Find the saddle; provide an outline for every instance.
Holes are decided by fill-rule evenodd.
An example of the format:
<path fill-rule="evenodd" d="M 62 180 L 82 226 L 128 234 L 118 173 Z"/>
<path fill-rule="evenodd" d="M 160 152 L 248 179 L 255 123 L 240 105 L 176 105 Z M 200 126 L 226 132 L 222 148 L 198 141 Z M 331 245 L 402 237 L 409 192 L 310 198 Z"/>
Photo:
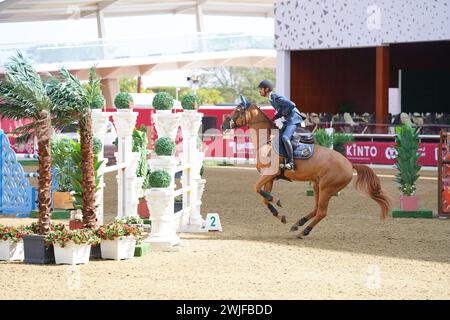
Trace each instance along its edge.
<path fill-rule="evenodd" d="M 304 129 L 299 125 L 296 130 L 291 139 L 291 143 L 293 147 L 293 149 L 296 149 L 301 143 L 306 144 L 314 144 L 314 139 L 313 134 L 309 131 L 305 129 Z"/>
<path fill-rule="evenodd" d="M 296 130 L 291 139 L 291 143 L 293 148 L 294 154 L 294 158 L 299 159 L 309 159 L 313 155 L 314 149 L 314 138 L 312 133 L 298 125 Z M 283 143 L 282 144 L 278 135 L 273 140 L 272 147 L 275 152 L 283 157 L 287 156 Z"/>

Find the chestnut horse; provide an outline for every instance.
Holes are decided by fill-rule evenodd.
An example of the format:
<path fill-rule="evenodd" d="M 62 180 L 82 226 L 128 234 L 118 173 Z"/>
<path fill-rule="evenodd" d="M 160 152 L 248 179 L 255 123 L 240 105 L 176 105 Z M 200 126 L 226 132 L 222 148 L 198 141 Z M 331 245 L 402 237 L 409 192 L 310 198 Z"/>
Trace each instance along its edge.
<path fill-rule="evenodd" d="M 327 214 L 328 205 L 331 197 L 348 185 L 352 179 L 354 168 L 357 173 L 356 187 L 365 191 L 381 207 L 381 219 L 385 219 L 390 211 L 391 202 L 385 191 L 381 187 L 379 179 L 369 166 L 358 164 L 353 164 L 341 154 L 331 149 L 315 145 L 314 154 L 307 160 L 295 159 L 295 170 L 289 171 L 284 171 L 284 176 L 293 181 L 311 181 L 314 188 L 315 206 L 313 210 L 293 225 L 290 231 L 295 231 L 312 219 L 308 226 L 299 234 L 298 238 L 308 235 L 311 231 Z M 278 129 L 267 115 L 255 104 L 247 105 L 241 102 L 230 115 L 226 117 L 222 126 L 222 131 L 247 126 L 250 130 L 253 144 L 256 149 L 256 167 L 261 175 L 255 185 L 255 192 L 262 196 L 264 203 L 275 217 L 286 223 L 286 215 L 280 215 L 273 204 L 281 207 L 281 201 L 274 198 L 271 194 L 274 180 L 280 177 L 281 170 L 280 165 L 284 159 L 273 152 L 271 142 L 273 135 Z"/>

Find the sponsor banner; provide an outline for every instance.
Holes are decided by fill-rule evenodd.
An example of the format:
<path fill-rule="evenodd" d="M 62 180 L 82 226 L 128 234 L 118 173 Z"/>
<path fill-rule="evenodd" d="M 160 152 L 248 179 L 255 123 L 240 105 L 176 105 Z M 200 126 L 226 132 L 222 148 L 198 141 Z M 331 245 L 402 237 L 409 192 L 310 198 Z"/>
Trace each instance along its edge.
<path fill-rule="evenodd" d="M 394 165 L 397 153 L 394 147 L 396 142 L 354 142 L 345 146 L 345 156 L 351 161 L 355 163 L 381 164 Z M 421 156 L 418 161 L 418 164 L 424 166 L 437 166 L 438 156 L 438 143 L 421 143 L 420 145 L 419 152 Z"/>
<path fill-rule="evenodd" d="M 355 163 L 390 165 L 394 165 L 396 156 L 395 142 L 355 142 L 345 146 L 345 154 L 348 159 Z M 255 155 L 254 147 L 249 137 L 224 137 L 218 136 L 204 142 L 204 145 L 206 153 L 206 157 L 216 157 L 239 158 L 253 159 Z M 419 165 L 426 166 L 437 166 L 438 156 L 438 143 L 421 143 L 419 150 L 421 156 L 418 161 Z"/>

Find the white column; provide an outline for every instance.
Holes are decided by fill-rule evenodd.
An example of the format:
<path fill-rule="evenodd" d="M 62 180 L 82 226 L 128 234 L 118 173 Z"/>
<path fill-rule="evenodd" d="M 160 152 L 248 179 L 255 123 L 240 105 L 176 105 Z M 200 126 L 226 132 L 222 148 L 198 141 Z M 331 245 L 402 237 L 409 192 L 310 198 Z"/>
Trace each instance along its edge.
<path fill-rule="evenodd" d="M 203 14 L 202 6 L 201 4 L 197 4 L 196 7 L 196 20 L 197 32 L 202 32 L 204 31 Z"/>
<path fill-rule="evenodd" d="M 185 232 L 201 232 L 205 231 L 204 226 L 205 221 L 201 217 L 198 204 L 199 198 L 199 187 L 201 187 L 201 181 L 200 171 L 203 161 L 204 153 L 199 151 L 197 147 L 198 132 L 202 122 L 203 114 L 199 113 L 195 110 L 185 110 L 182 114 L 180 123 L 181 125 L 183 137 L 183 145 L 182 164 L 190 166 L 191 167 L 183 171 L 182 182 L 183 188 L 190 187 L 191 189 L 189 193 L 185 192 L 183 195 L 183 209 L 190 207 L 189 212 L 184 212 L 181 221 L 180 231 Z"/>
<path fill-rule="evenodd" d="M 156 110 L 152 117 L 159 139 L 161 137 L 168 137 L 175 141 L 177 132 L 179 127 L 180 121 L 180 113 L 172 113 L 171 110 Z"/>
<path fill-rule="evenodd" d="M 277 56 L 276 79 L 276 88 L 278 93 L 284 96 L 290 100 L 291 83 L 290 85 L 291 77 L 291 66 L 290 51 L 286 51 L 280 50 L 282 51 L 277 51 Z"/>
<path fill-rule="evenodd" d="M 98 9 L 96 12 L 97 24 L 98 39 L 99 38 L 105 38 L 106 36 L 106 30 L 104 20 L 104 16 L 103 11 Z"/>
<path fill-rule="evenodd" d="M 132 209 L 133 197 L 133 192 L 136 176 L 136 169 L 131 168 L 135 155 L 132 154 L 132 133 L 135 126 L 138 113 L 127 111 L 117 112 L 113 113 L 114 120 L 118 137 L 118 143 L 117 164 L 126 163 L 128 167 L 123 170 L 119 168 L 117 176 L 118 186 L 118 209 L 117 216 L 120 217 L 127 216 Z"/>
<path fill-rule="evenodd" d="M 96 193 L 96 202 L 97 208 L 96 213 L 99 226 L 104 224 L 104 219 L 104 204 L 103 200 L 104 194 L 104 169 L 106 165 L 104 154 L 104 141 L 107 129 L 107 125 L 109 120 L 110 113 L 104 112 L 103 113 L 100 109 L 92 110 L 92 119 L 93 135 L 100 140 L 102 144 L 102 148 L 98 156 L 98 160 L 99 162 L 103 161 L 102 165 L 98 169 L 97 173 L 100 177 L 99 189 Z"/>

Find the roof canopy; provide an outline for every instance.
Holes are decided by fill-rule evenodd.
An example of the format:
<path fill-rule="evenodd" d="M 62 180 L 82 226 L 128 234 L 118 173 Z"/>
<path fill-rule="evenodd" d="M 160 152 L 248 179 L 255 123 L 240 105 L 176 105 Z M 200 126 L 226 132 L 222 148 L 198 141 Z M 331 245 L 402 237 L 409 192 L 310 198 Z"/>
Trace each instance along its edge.
<path fill-rule="evenodd" d="M 94 17 L 99 10 L 103 13 L 105 17 L 117 17 L 139 15 L 162 14 L 197 14 L 200 9 L 203 14 L 218 15 L 273 17 L 273 12 L 274 0 L 202 0 L 190 1 L 168 0 L 163 1 L 147 0 L 42 0 L 38 1 L 30 0 L 0 0 L 0 22 L 16 22 L 54 20 L 73 19 L 77 19 L 87 17 Z"/>

